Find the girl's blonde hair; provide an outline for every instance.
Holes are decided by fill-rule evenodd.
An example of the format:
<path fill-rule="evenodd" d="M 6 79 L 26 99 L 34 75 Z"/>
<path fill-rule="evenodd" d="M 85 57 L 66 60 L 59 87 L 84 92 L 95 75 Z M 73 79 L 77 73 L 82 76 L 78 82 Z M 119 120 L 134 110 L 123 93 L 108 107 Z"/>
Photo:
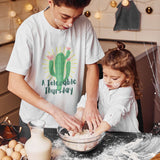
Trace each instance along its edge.
<path fill-rule="evenodd" d="M 134 57 L 130 51 L 126 49 L 125 50 L 125 45 L 121 42 L 118 41 L 117 43 L 117 47 L 109 50 L 105 52 L 105 54 L 104 58 L 99 62 L 103 65 L 109 66 L 113 69 L 117 70 L 125 74 L 126 76 L 126 80 L 122 85 L 122 87 L 133 86 L 135 93 L 136 100 L 137 99 L 139 99 L 141 95 L 140 89 L 140 85 L 138 76 L 136 66 L 136 62 Z"/>

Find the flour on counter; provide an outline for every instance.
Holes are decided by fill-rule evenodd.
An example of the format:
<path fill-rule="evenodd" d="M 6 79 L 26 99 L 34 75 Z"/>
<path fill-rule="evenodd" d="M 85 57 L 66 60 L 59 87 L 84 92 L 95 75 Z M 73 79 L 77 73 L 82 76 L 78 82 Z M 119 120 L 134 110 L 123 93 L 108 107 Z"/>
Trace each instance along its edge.
<path fill-rule="evenodd" d="M 147 135 L 137 138 L 129 143 L 122 142 L 118 143 L 119 142 L 115 143 L 115 142 L 109 146 L 106 145 L 105 149 L 99 154 L 97 155 L 93 155 L 92 160 L 149 160 L 157 154 L 160 150 L 160 137 L 158 136 L 152 136 L 149 134 L 145 134 Z M 85 154 L 78 154 L 78 155 L 75 153 L 69 151 L 71 150 L 66 149 L 63 144 L 62 141 L 58 140 L 54 142 L 54 145 L 53 150 L 59 149 L 57 151 L 58 155 L 57 153 L 55 160 L 89 160 L 91 159 L 86 156 L 85 158 Z"/>

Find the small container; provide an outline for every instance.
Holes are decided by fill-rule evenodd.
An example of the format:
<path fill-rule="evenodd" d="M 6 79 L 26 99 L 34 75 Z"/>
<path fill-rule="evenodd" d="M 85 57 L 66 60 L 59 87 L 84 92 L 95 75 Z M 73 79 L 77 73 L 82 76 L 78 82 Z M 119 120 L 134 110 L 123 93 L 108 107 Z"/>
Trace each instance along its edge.
<path fill-rule="evenodd" d="M 51 152 L 52 146 L 51 142 L 48 138 L 44 136 L 44 130 L 45 122 L 41 120 L 36 120 L 28 123 L 29 129 L 30 127 L 31 136 L 27 141 L 25 144 L 25 148 L 28 159 L 29 160 L 50 160 L 51 158 Z"/>

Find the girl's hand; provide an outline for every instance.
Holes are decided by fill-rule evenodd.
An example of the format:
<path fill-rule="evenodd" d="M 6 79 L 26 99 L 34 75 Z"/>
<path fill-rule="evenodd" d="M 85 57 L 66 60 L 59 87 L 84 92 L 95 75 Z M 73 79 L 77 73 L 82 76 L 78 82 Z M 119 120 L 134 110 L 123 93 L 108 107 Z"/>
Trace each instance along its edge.
<path fill-rule="evenodd" d="M 106 121 L 102 121 L 98 128 L 96 128 L 95 132 L 94 130 L 94 135 L 97 136 L 101 134 L 106 131 L 108 131 L 111 127 Z"/>
<path fill-rule="evenodd" d="M 86 103 L 86 105 L 84 109 L 82 120 L 84 122 L 86 121 L 88 125 L 88 127 L 90 131 L 91 132 L 97 128 L 100 124 L 102 120 L 102 119 L 97 108 L 97 100 L 92 100 L 94 101 L 90 100 L 87 100 Z"/>

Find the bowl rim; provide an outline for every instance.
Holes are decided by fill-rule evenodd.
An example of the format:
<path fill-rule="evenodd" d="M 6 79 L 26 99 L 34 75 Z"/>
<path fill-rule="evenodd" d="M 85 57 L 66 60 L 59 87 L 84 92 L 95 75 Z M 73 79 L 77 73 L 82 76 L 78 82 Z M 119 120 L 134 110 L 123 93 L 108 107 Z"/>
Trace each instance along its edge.
<path fill-rule="evenodd" d="M 75 139 L 71 137 L 67 139 L 65 138 L 67 137 L 59 133 L 64 129 L 66 128 L 63 128 L 60 126 L 57 127 L 57 132 L 60 138 L 64 141 L 71 143 L 77 143 L 81 144 L 90 143 L 97 141 L 101 141 L 105 135 L 105 132 L 101 133 L 100 135 L 87 138 L 82 138 Z M 86 140 L 87 139 L 87 141 L 82 141 L 85 140 Z"/>

